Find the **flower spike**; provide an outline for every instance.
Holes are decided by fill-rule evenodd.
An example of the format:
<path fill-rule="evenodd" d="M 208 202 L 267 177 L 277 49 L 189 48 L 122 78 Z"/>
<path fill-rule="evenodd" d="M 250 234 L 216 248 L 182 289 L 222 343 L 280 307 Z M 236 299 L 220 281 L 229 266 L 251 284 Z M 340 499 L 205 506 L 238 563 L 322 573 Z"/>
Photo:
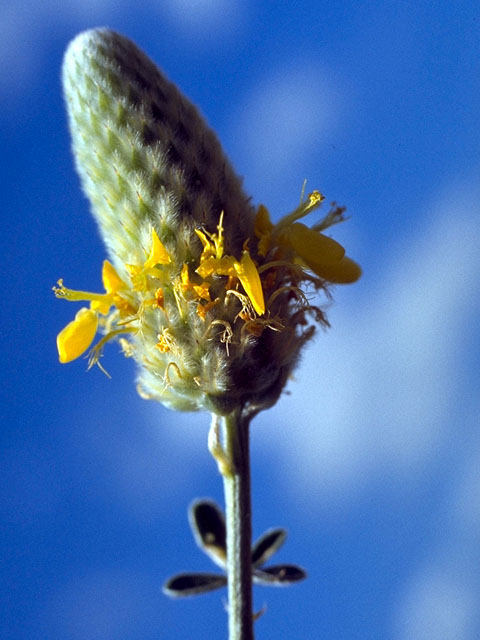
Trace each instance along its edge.
<path fill-rule="evenodd" d="M 253 637 L 252 623 L 262 612 L 252 614 L 251 583 L 284 586 L 306 578 L 305 570 L 292 564 L 264 565 L 286 540 L 285 529 L 268 530 L 251 548 L 248 425 L 257 412 L 276 404 L 305 346 L 319 325 L 330 326 L 317 296 L 330 300 L 329 285 L 354 282 L 361 276 L 361 269 L 326 231 L 344 218 L 344 208 L 334 205 L 322 219 L 308 226 L 303 219 L 319 210 L 325 197 L 316 189 L 306 196 L 304 183 L 299 205 L 275 224 L 263 204 L 256 211 L 214 134 L 196 109 L 132 41 L 108 29 L 93 29 L 80 34 L 71 42 L 65 55 L 62 76 L 77 171 L 109 254 L 102 267 L 103 293 L 67 289 L 60 279 L 54 295 L 69 301 L 86 303 L 56 338 L 60 362 L 72 362 L 90 348 L 89 366 L 99 365 L 106 344 L 117 338 L 124 355 L 135 360 L 139 371 L 137 389 L 142 398 L 156 400 L 173 409 L 189 411 L 206 410 L 213 414 L 208 445 L 224 481 L 227 518 L 212 500 L 197 500 L 190 509 L 190 524 L 198 546 L 228 574 L 180 573 L 164 583 L 164 592 L 173 597 L 191 596 L 228 585 L 230 637 Z"/>
<path fill-rule="evenodd" d="M 94 29 L 80 34 L 69 46 L 63 64 L 63 81 L 77 170 L 110 255 L 101 272 L 105 293 L 74 292 L 60 284 L 55 295 L 73 301 L 88 301 L 90 310 L 81 314 L 58 339 L 62 362 L 71 362 L 89 347 L 94 331 L 103 335 L 93 353 L 95 363 L 105 343 L 121 335 L 122 350 L 138 363 L 140 394 L 181 410 L 207 410 L 223 415 L 237 409 L 247 412 L 271 406 L 279 397 L 297 361 L 301 349 L 319 323 L 328 325 L 324 314 L 309 294 L 326 291 L 330 284 L 355 282 L 362 270 L 346 255 L 343 247 L 324 232 L 343 218 L 343 208 L 335 207 L 321 221 L 307 227 L 303 220 L 318 211 L 325 197 L 316 189 L 303 198 L 297 207 L 274 224 L 262 204 L 256 212 L 216 138 L 196 109 L 145 55 L 128 39 L 108 29 Z"/>

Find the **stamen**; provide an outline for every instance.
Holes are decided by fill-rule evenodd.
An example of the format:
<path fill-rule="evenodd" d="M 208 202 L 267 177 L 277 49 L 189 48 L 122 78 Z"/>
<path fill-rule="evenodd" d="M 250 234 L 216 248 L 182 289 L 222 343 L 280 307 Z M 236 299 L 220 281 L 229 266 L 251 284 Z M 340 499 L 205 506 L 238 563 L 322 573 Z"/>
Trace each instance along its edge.
<path fill-rule="evenodd" d="M 203 338 L 206 338 L 210 330 L 213 326 L 220 325 L 224 326 L 224 330 L 221 335 L 220 341 L 226 345 L 227 356 L 229 353 L 229 344 L 232 343 L 232 339 L 234 334 L 229 322 L 222 320 L 218 319 L 211 322 L 206 331 Z"/>
<path fill-rule="evenodd" d="M 252 304 L 249 298 L 235 289 L 229 289 L 226 293 L 226 299 L 232 295 L 236 297 L 240 302 L 242 306 L 240 310 L 235 318 L 235 320 L 239 317 L 243 319 L 246 317 L 251 319 L 256 318 L 256 314 Z"/>
<path fill-rule="evenodd" d="M 256 318 L 245 322 L 241 330 L 242 343 L 244 339 L 245 333 L 246 331 L 256 337 L 260 337 L 265 327 L 277 332 L 281 332 L 285 327 L 279 320 L 271 319 Z"/>
<path fill-rule="evenodd" d="M 169 373 L 170 368 L 172 367 L 174 368 L 177 375 L 180 379 L 183 379 L 179 366 L 175 363 L 176 362 L 170 361 L 166 367 L 164 377 L 163 377 L 165 388 L 172 386 Z"/>
<path fill-rule="evenodd" d="M 297 220 L 307 215 L 321 204 L 325 198 L 319 191 L 315 190 L 308 196 L 308 200 L 303 202 L 292 212 L 283 217 L 275 227 L 274 233 L 283 228 L 290 225 Z"/>
<path fill-rule="evenodd" d="M 88 357 L 88 365 L 87 370 L 90 370 L 94 365 L 98 365 L 101 370 L 109 377 L 110 376 L 100 363 L 99 360 L 102 357 L 105 344 L 118 335 L 126 333 L 133 333 L 138 330 L 135 328 L 122 327 L 122 328 L 113 330 L 108 333 L 104 336 L 101 339 L 91 350 Z"/>
<path fill-rule="evenodd" d="M 346 206 L 339 206 L 334 202 L 331 203 L 331 208 L 327 215 L 323 218 L 324 219 L 310 228 L 320 232 L 327 228 L 345 221 L 348 219 L 344 214 L 346 210 Z"/>
<path fill-rule="evenodd" d="M 163 353 L 171 351 L 176 351 L 176 347 L 174 338 L 166 326 L 162 331 L 162 333 L 157 335 L 159 342 L 155 346 Z"/>
<path fill-rule="evenodd" d="M 297 299 L 303 307 L 309 307 L 309 303 L 303 291 L 298 287 L 292 286 L 284 286 L 279 288 L 272 293 L 268 300 L 268 306 L 270 307 L 273 303 L 276 298 L 283 293 L 288 292 L 294 293 Z"/>
<path fill-rule="evenodd" d="M 111 297 L 107 294 L 101 294 L 89 292 L 72 290 L 67 288 L 63 285 L 63 279 L 59 279 L 57 283 L 60 286 L 52 288 L 56 297 L 72 301 L 95 301 L 102 304 L 108 302 L 110 307 L 114 303 L 110 301 Z"/>

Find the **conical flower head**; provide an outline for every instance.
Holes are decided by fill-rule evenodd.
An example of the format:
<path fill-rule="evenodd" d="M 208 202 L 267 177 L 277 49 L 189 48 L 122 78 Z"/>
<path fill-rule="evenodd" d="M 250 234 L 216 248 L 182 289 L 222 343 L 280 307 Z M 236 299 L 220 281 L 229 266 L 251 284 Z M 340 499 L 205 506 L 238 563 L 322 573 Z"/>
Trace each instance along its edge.
<path fill-rule="evenodd" d="M 105 334 L 92 352 L 91 361 L 96 363 L 107 340 L 118 337 L 126 355 L 134 357 L 139 366 L 139 391 L 176 409 L 206 409 L 223 414 L 240 407 L 258 409 L 275 403 L 296 360 L 301 345 L 313 332 L 306 316 L 325 322 L 322 312 L 309 305 L 301 288 L 305 283 L 323 289 L 330 282 L 350 282 L 361 274 L 356 264 L 344 257 L 344 249 L 320 231 L 341 218 L 342 210 L 333 209 L 320 226 L 310 229 L 297 221 L 320 204 L 322 197 L 317 191 L 277 225 L 273 225 L 264 206 L 255 211 L 214 135 L 192 104 L 129 39 L 104 28 L 83 32 L 70 44 L 64 59 L 63 80 L 77 170 L 110 255 L 102 270 L 105 293 L 96 294 L 67 289 L 60 280 L 56 295 L 71 300 L 84 300 L 90 302 L 57 337 L 61 362 L 73 360 L 88 348 L 98 327 Z"/>

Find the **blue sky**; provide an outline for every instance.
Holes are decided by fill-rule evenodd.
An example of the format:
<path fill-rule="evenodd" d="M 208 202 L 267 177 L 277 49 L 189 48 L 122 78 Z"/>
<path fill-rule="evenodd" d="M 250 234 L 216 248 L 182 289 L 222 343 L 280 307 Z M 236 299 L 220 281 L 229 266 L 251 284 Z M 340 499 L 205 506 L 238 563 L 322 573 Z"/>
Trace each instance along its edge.
<path fill-rule="evenodd" d="M 134 39 L 200 108 L 217 133 L 255 203 L 264 202 L 277 218 L 297 205 L 303 180 L 348 208 L 351 219 L 334 232 L 365 269 L 357 286 L 336 289 L 329 317 L 333 328 L 317 336 L 276 408 L 257 417 L 252 427 L 254 538 L 272 526 L 286 526 L 290 535 L 277 560 L 302 564 L 310 579 L 289 589 L 254 588 L 257 609 L 267 603 L 267 612 L 257 623 L 258 637 L 414 640 L 474 640 L 480 636 L 480 469 L 478 312 L 480 297 L 480 180 L 480 84 L 479 63 L 480 12 L 472 2 L 339 2 L 255 3 L 245 0 L 134 2 L 129 0 L 10 2 L 0 4 L 0 110 L 2 215 L 1 254 L 4 277 L 2 423 L 0 458 L 3 593 L 2 636 L 14 639 L 129 640 L 226 637 L 226 619 L 221 591 L 187 601 L 171 601 L 160 593 L 164 579 L 177 571 L 214 569 L 193 544 L 185 512 L 193 498 L 207 495 L 222 503 L 221 481 L 206 448 L 208 415 L 177 414 L 141 399 L 135 392 L 133 365 L 110 346 L 103 360 L 113 379 L 96 370 L 86 373 L 84 360 L 61 366 L 56 359 L 55 334 L 71 319 L 72 307 L 55 299 L 50 290 L 60 276 L 73 287 L 96 290 L 105 253 L 74 171 L 59 79 L 62 56 L 69 40 L 85 28 L 107 25 Z"/>

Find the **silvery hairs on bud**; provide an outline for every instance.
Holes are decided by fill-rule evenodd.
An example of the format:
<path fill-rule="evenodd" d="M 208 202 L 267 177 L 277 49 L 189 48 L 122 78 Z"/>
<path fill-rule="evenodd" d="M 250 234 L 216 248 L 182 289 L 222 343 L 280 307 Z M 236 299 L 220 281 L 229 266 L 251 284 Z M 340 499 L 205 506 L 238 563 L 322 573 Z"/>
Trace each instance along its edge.
<path fill-rule="evenodd" d="M 108 29 L 96 29 L 79 34 L 69 46 L 64 59 L 63 80 L 77 170 L 114 267 L 121 278 L 127 282 L 131 276 L 130 265 L 142 265 L 148 257 L 153 229 L 171 258 L 160 281 L 131 289 L 129 303 L 137 311 L 137 330 L 129 334 L 123 348 L 140 366 L 139 385 L 143 394 L 176 409 L 206 409 L 222 414 L 240 407 L 255 410 L 275 403 L 297 358 L 300 347 L 311 334 L 303 314 L 291 306 L 291 294 L 279 292 L 264 318 L 262 327 L 250 317 L 245 325 L 239 318 L 249 297 L 227 289 L 225 274 L 219 269 L 211 276 L 210 293 L 217 303 L 201 307 L 205 317 L 199 317 L 198 306 L 185 290 L 201 284 L 195 270 L 205 253 L 197 230 L 212 239 L 218 229 L 226 254 L 238 260 L 247 248 L 257 265 L 259 258 L 254 230 L 255 212 L 216 137 L 195 108 L 159 70 L 151 60 L 128 39 Z M 185 268 L 193 284 L 180 280 Z"/>
<path fill-rule="evenodd" d="M 138 261 L 144 257 L 138 236 L 142 229 L 157 225 L 159 234 L 171 252 L 185 251 L 178 239 L 200 246 L 191 231 L 196 225 L 216 229 L 221 211 L 227 211 L 232 222 L 226 231 L 232 252 L 241 250 L 241 242 L 252 233 L 253 210 L 213 131 L 208 127 L 198 111 L 160 71 L 152 61 L 129 39 L 107 29 L 97 29 L 79 34 L 71 43 L 66 53 L 63 68 L 63 79 L 77 168 L 103 238 L 110 250 L 116 268 L 121 272 L 125 262 L 138 255 Z"/>

